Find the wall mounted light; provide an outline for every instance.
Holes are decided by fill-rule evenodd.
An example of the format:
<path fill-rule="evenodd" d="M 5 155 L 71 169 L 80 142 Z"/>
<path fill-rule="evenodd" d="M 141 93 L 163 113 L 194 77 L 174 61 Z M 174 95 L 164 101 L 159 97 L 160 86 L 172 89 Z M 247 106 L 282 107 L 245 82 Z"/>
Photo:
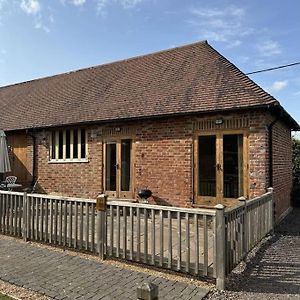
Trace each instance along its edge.
<path fill-rule="evenodd" d="M 223 124 L 224 120 L 222 119 L 216 119 L 215 122 L 216 125 L 219 125 Z"/>

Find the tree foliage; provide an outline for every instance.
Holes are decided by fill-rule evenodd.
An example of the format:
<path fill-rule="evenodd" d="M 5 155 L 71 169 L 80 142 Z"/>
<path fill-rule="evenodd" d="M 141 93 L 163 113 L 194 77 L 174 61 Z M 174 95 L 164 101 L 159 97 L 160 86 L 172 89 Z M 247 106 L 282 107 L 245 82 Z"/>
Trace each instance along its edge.
<path fill-rule="evenodd" d="M 293 154 L 292 158 L 293 162 L 293 183 L 294 187 L 300 187 L 300 140 L 293 138 Z"/>

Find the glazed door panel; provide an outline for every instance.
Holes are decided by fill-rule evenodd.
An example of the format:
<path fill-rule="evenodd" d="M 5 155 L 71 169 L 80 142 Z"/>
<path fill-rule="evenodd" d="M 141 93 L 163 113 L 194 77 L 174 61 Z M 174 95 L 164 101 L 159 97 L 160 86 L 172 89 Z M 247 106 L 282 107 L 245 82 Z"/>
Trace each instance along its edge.
<path fill-rule="evenodd" d="M 195 141 L 195 184 L 196 204 L 211 206 L 221 203 L 225 203 L 225 200 L 236 199 L 242 196 L 247 196 L 247 168 L 248 164 L 247 159 L 247 136 L 243 133 L 225 133 L 218 132 L 210 134 L 199 135 Z"/>
<path fill-rule="evenodd" d="M 133 157 L 132 148 L 132 139 L 122 139 L 120 140 L 105 142 L 104 147 L 104 188 L 107 195 L 112 198 L 117 198 L 130 199 L 133 197 L 132 170 L 132 155 Z"/>

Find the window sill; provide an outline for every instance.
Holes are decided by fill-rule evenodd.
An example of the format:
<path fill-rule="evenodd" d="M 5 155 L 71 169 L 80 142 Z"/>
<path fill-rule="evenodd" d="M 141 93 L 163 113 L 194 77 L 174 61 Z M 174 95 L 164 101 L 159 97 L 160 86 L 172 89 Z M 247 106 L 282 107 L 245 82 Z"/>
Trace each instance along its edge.
<path fill-rule="evenodd" d="M 90 161 L 87 159 L 74 159 L 72 160 L 51 160 L 47 162 L 50 164 L 65 164 L 80 163 L 87 163 Z"/>

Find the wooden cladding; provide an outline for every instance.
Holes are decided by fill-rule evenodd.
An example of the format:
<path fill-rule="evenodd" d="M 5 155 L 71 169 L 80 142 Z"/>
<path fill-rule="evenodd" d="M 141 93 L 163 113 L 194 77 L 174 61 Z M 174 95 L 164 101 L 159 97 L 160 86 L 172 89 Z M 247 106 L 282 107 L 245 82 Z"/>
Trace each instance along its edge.
<path fill-rule="evenodd" d="M 105 137 L 118 137 L 131 136 L 135 136 L 136 132 L 136 129 L 131 127 L 112 126 L 108 127 L 106 127 L 102 129 L 101 135 Z"/>
<path fill-rule="evenodd" d="M 211 130 L 224 129 L 244 129 L 249 128 L 249 123 L 250 125 L 249 119 L 248 117 L 230 118 L 214 117 L 216 118 L 211 119 L 207 119 L 199 120 L 194 123 L 194 130 L 197 131 Z"/>

